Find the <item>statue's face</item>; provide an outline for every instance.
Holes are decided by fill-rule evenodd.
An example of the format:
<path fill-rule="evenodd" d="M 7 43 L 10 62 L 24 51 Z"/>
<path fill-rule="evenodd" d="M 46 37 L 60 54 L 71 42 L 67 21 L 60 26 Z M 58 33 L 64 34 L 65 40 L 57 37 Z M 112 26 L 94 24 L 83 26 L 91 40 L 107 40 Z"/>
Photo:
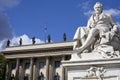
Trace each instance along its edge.
<path fill-rule="evenodd" d="M 98 14 L 102 13 L 102 9 L 103 10 L 101 6 L 98 4 L 96 5 L 95 5 L 94 9 L 96 14 Z"/>

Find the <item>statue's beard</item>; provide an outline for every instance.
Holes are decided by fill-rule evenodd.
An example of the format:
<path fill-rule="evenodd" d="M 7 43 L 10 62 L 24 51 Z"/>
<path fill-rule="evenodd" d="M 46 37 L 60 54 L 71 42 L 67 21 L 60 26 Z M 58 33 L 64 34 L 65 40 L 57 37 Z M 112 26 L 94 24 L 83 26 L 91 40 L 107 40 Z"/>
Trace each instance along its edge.
<path fill-rule="evenodd" d="M 101 14 L 103 12 L 101 11 L 95 11 L 95 14 Z"/>

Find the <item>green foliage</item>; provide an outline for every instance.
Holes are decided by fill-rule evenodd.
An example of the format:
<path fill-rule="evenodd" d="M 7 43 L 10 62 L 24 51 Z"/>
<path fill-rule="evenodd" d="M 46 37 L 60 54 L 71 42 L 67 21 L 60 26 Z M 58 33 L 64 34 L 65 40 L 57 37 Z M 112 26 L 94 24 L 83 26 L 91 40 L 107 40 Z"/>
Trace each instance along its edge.
<path fill-rule="evenodd" d="M 6 60 L 4 56 L 0 53 L 0 80 L 5 80 L 5 74 L 6 64 Z"/>

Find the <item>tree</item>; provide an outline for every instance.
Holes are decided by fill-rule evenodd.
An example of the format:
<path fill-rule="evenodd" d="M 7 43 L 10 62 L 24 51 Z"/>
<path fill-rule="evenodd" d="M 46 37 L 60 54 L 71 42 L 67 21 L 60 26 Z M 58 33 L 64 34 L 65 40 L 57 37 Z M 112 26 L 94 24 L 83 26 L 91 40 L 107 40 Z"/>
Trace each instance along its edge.
<path fill-rule="evenodd" d="M 4 56 L 0 53 L 0 80 L 5 80 L 5 76 L 6 64 L 6 60 Z"/>

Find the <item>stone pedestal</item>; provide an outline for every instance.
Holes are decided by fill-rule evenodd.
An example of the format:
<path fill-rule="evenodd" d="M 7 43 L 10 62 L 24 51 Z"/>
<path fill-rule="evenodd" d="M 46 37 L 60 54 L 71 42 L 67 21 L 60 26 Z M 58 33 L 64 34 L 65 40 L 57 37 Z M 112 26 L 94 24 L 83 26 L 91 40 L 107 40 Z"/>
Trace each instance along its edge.
<path fill-rule="evenodd" d="M 65 69 L 65 80 L 120 80 L 120 58 L 104 58 L 100 57 L 102 58 L 98 57 L 98 58 L 94 56 L 90 55 L 93 57 L 89 58 L 85 58 L 83 57 L 85 56 L 90 57 L 89 55 L 91 54 L 86 54 L 82 57 L 84 58 L 81 58 L 76 54 L 73 54 L 71 60 L 67 61 L 62 61 L 62 64 Z"/>

